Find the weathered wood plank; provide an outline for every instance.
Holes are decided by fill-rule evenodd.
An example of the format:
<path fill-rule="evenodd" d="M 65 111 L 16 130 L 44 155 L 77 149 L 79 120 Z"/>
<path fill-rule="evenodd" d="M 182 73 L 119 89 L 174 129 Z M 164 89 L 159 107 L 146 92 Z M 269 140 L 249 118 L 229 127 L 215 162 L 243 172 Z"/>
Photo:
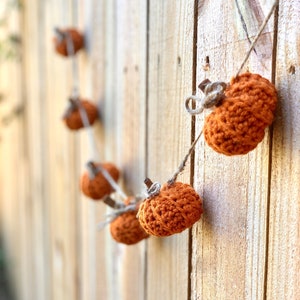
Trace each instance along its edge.
<path fill-rule="evenodd" d="M 44 5 L 38 1 L 27 1 L 23 9 L 23 24 L 22 28 L 24 59 L 24 75 L 23 79 L 26 80 L 25 90 L 26 104 L 26 113 L 28 136 L 28 184 L 30 193 L 27 200 L 28 224 L 27 233 L 28 239 L 27 250 L 29 262 L 27 266 L 27 275 L 25 279 L 28 286 L 27 295 L 29 299 L 51 299 L 51 272 L 49 254 L 50 254 L 49 233 L 50 226 L 48 204 L 50 199 L 49 195 L 49 191 L 47 183 L 48 173 L 47 129 L 49 125 L 47 117 L 45 81 L 46 77 L 44 68 L 46 63 L 45 47 L 43 37 L 45 26 L 43 21 L 45 17 Z"/>
<path fill-rule="evenodd" d="M 264 293 L 265 260 L 266 246 L 266 230 L 268 199 L 269 143 L 268 134 L 263 141 L 250 155 L 231 157 L 218 154 L 208 147 L 202 139 L 196 150 L 195 163 L 195 183 L 198 190 L 204 199 L 204 215 L 201 224 L 194 228 L 193 235 L 192 292 L 192 299 L 263 299 Z M 273 1 L 268 1 L 263 5 L 256 2 L 254 6 L 246 1 L 223 2 L 200 1 L 198 9 L 198 32 L 197 43 L 198 47 L 197 82 L 200 83 L 205 77 L 213 81 L 219 80 L 228 81 L 237 71 L 249 47 L 245 26 L 243 28 L 242 17 L 245 23 L 249 37 L 253 38 Z M 260 39 L 256 48 L 256 54 L 252 53 L 248 66 L 249 70 L 260 74 L 271 79 L 271 66 L 272 44 L 271 37 L 272 25 L 269 25 L 267 30 Z M 204 116 L 210 112 L 206 112 L 202 115 L 197 117 L 197 131 L 201 131 Z M 206 57 L 209 57 L 209 68 L 204 68 Z M 236 8 L 238 3 L 240 11 Z"/>
<path fill-rule="evenodd" d="M 147 1 L 129 0 L 118 0 L 116 3 L 116 30 L 117 42 L 115 46 L 117 63 L 116 70 L 116 80 L 115 84 L 116 94 L 116 98 L 113 102 L 114 108 L 118 118 L 116 128 L 117 157 L 116 161 L 122 172 L 124 187 L 128 195 L 133 195 L 140 194 L 143 189 L 143 179 L 145 178 L 146 158 L 146 73 L 147 13 Z M 144 277 L 145 279 L 145 242 L 141 242 L 137 245 L 120 247 L 120 272 L 121 280 L 120 299 L 126 300 L 135 299 L 145 300 Z M 106 99 L 110 101 L 113 99 Z"/>
<path fill-rule="evenodd" d="M 54 35 L 53 30 L 54 27 L 63 27 L 72 25 L 72 15 L 75 7 L 69 2 L 52 1 L 43 3 L 42 8 L 44 15 L 42 29 L 40 40 L 44 47 L 41 51 L 45 53 L 44 61 L 40 61 L 40 68 L 44 70 L 43 87 L 45 91 L 45 103 L 46 114 L 43 116 L 46 121 L 44 134 L 46 138 L 43 141 L 45 148 L 45 158 L 47 166 L 47 208 L 50 214 L 50 227 L 48 228 L 50 235 L 50 247 L 49 252 L 51 279 L 51 299 L 64 299 L 68 298 L 79 299 L 79 287 L 77 283 L 78 271 L 78 258 L 79 252 L 77 242 L 79 236 L 78 211 L 79 202 L 78 191 L 78 177 L 77 173 L 79 147 L 77 140 L 76 133 L 68 130 L 61 120 L 62 115 L 67 105 L 67 100 L 71 93 L 72 76 L 71 61 L 69 58 L 64 58 L 55 53 L 52 41 Z"/>
<path fill-rule="evenodd" d="M 299 213 L 300 207 L 300 190 L 299 186 L 300 170 L 300 98 L 300 68 L 300 39 L 299 35 L 300 17 L 300 1 L 281 1 L 279 10 L 277 55 L 276 64 L 276 83 L 279 93 L 279 104 L 274 129 L 272 160 L 270 206 L 269 231 L 267 292 L 266 293 L 267 299 L 300 299 L 300 279 L 299 275 L 300 267 L 300 217 Z"/>
<path fill-rule="evenodd" d="M 116 111 L 117 99 L 117 91 L 118 87 L 116 85 L 118 60 L 116 55 L 117 51 L 117 21 L 116 17 L 117 13 L 117 5 L 116 1 L 108 1 L 105 6 L 105 67 L 104 71 L 105 77 L 105 88 L 103 106 L 102 104 L 103 117 L 102 121 L 105 129 L 104 132 L 103 157 L 105 161 L 109 161 L 115 163 L 119 167 L 117 163 L 118 154 L 117 126 L 119 115 L 119 111 Z M 106 264 L 107 286 L 108 294 L 107 299 L 111 300 L 116 299 L 120 299 L 121 295 L 120 261 L 121 246 L 114 242 L 111 237 L 108 226 L 105 231 L 105 242 Z"/>
<path fill-rule="evenodd" d="M 87 198 L 79 191 L 80 197 L 79 211 L 80 219 L 80 228 L 81 236 L 78 241 L 81 257 L 79 267 L 81 271 L 79 276 L 80 290 L 80 299 L 109 299 L 109 279 L 111 270 L 108 271 L 108 257 L 112 254 L 108 251 L 107 253 L 106 231 L 97 231 L 97 223 L 104 220 L 106 209 L 105 205 Z M 106 9 L 104 1 L 76 1 L 79 3 L 73 5 L 77 7 L 77 16 L 79 29 L 84 30 L 86 46 L 86 50 L 79 56 L 80 84 L 81 95 L 88 98 L 99 106 L 100 118 L 103 117 L 103 107 L 105 88 L 105 26 L 105 15 Z M 88 138 L 88 134 L 86 130 L 82 130 L 79 134 L 80 144 L 80 161 L 78 179 L 85 170 L 86 163 L 90 160 L 103 161 L 105 153 L 104 148 L 104 136 L 103 119 L 101 119 L 93 125 L 93 132 L 95 139 L 97 149 L 91 149 Z"/>
<path fill-rule="evenodd" d="M 191 118 L 185 113 L 183 104 L 184 98 L 192 92 L 192 85 L 194 10 L 194 1 L 149 1 L 149 67 L 148 98 L 147 174 L 152 180 L 164 183 L 171 177 L 188 150 L 191 139 Z M 189 272 L 188 268 L 189 260 L 189 230 L 167 238 L 157 238 L 151 237 L 148 242 L 147 275 L 147 299 L 188 299 L 188 292 Z M 188 166 L 179 180 L 189 182 L 189 170 Z"/>

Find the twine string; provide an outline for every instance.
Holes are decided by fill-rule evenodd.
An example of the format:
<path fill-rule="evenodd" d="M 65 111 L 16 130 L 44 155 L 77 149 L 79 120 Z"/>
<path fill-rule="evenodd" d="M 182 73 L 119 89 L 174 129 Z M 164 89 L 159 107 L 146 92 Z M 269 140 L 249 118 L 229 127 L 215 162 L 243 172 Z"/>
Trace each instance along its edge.
<path fill-rule="evenodd" d="M 194 115 L 202 113 L 204 109 L 210 108 L 217 105 L 224 99 L 225 95 L 224 96 L 224 91 L 226 88 L 227 84 L 224 82 L 216 81 L 218 82 L 212 82 L 212 83 L 207 79 L 206 78 L 199 86 L 202 93 L 201 97 L 198 97 L 194 95 L 189 96 L 185 101 L 185 107 L 188 113 L 192 115 Z M 199 107 L 193 108 L 190 106 L 191 100 L 196 101 Z"/>
<path fill-rule="evenodd" d="M 105 169 L 100 165 L 98 165 L 97 168 L 98 171 L 101 172 L 101 173 L 109 183 L 111 186 L 124 200 L 128 198 L 128 197 L 123 191 L 121 188 L 112 177 L 106 169 Z"/>
<path fill-rule="evenodd" d="M 253 41 L 252 42 L 250 47 L 247 53 L 246 54 L 244 59 L 237 73 L 236 72 L 236 77 L 239 75 L 247 61 L 257 42 L 262 33 L 266 26 L 271 16 L 276 8 L 279 4 L 279 0 L 275 0 L 268 14 L 261 25 L 261 26 Z"/>
<path fill-rule="evenodd" d="M 198 141 L 202 135 L 203 131 L 201 130 L 199 134 L 195 140 L 193 142 L 188 152 L 185 156 L 181 163 L 180 164 L 178 168 L 175 172 L 173 176 L 167 181 L 168 185 L 170 185 L 174 184 L 177 179 L 178 175 L 183 171 L 186 165 L 188 159 L 191 155 L 193 152 L 196 145 Z"/>

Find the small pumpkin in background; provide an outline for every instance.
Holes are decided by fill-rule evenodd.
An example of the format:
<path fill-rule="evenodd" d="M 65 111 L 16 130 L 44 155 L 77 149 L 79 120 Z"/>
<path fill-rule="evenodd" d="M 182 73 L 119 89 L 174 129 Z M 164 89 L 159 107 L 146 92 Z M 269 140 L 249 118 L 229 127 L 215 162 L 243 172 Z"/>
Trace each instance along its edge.
<path fill-rule="evenodd" d="M 81 189 L 84 195 L 90 198 L 95 200 L 99 200 L 113 192 L 114 190 L 113 188 L 105 177 L 100 170 L 102 169 L 109 174 L 114 181 L 118 180 L 120 174 L 118 168 L 113 164 L 108 162 L 104 163 L 99 163 L 89 162 L 87 166 L 87 171 L 82 175 L 80 183 Z"/>
<path fill-rule="evenodd" d="M 110 231 L 111 235 L 115 241 L 128 245 L 132 245 L 137 243 L 149 237 L 149 234 L 147 234 L 140 224 L 140 223 L 136 216 L 138 211 L 139 204 L 136 204 L 135 209 L 123 213 L 117 217 L 111 222 L 110 227 Z M 130 205 L 130 196 L 125 202 L 126 206 Z"/>
<path fill-rule="evenodd" d="M 63 29 L 55 28 L 55 34 L 56 34 L 53 40 L 56 53 L 57 53 L 65 57 L 75 55 L 78 51 L 84 47 L 84 38 L 83 36 L 77 29 L 73 28 L 67 28 Z M 68 40 L 69 38 L 72 43 L 71 47 L 68 46 Z"/>
<path fill-rule="evenodd" d="M 82 119 L 82 116 L 80 112 L 80 108 L 84 109 L 86 113 L 89 124 L 89 125 L 93 125 L 93 124 L 98 117 L 98 110 L 95 104 L 92 102 L 88 100 L 84 99 L 74 99 L 70 98 L 69 101 L 69 105 L 65 112 L 63 116 L 63 120 L 67 127 L 71 130 L 78 130 L 84 127 L 84 123 Z"/>
<path fill-rule="evenodd" d="M 141 203 L 138 213 L 139 221 L 144 230 L 149 234 L 159 237 L 164 237 L 179 233 L 190 227 L 199 220 L 203 211 L 202 204 L 202 200 L 196 192 L 190 185 L 179 182 L 176 182 L 172 184 L 165 183 L 158 194 L 149 197 Z"/>

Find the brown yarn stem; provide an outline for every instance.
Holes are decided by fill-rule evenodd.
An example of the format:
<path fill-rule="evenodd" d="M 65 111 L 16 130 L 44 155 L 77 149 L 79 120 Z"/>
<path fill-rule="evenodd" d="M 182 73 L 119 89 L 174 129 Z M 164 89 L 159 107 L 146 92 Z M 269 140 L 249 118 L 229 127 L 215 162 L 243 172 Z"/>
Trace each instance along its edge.
<path fill-rule="evenodd" d="M 153 185 L 153 183 L 151 179 L 147 177 L 144 181 L 144 182 L 148 189 Z"/>
<path fill-rule="evenodd" d="M 279 4 L 279 0 L 275 0 L 275 1 L 270 11 L 264 20 L 259 30 L 251 44 L 251 45 L 240 67 L 237 73 L 236 72 L 236 77 L 239 75 L 248 59 L 258 40 L 266 26 L 271 16 L 276 8 Z"/>
<path fill-rule="evenodd" d="M 118 203 L 113 199 L 109 196 L 106 196 L 103 200 L 104 203 L 110 207 L 114 209 L 120 209 L 126 206 L 122 203 Z"/>
<path fill-rule="evenodd" d="M 199 89 L 203 92 L 204 92 L 207 85 L 211 83 L 212 82 L 208 79 L 206 79 L 202 81 L 198 86 Z"/>
<path fill-rule="evenodd" d="M 186 163 L 188 159 L 194 150 L 195 147 L 203 132 L 202 129 L 201 131 L 197 137 L 192 144 L 188 152 L 179 166 L 177 170 L 169 181 L 168 179 L 168 185 L 173 185 L 177 179 L 178 175 L 184 170 Z"/>

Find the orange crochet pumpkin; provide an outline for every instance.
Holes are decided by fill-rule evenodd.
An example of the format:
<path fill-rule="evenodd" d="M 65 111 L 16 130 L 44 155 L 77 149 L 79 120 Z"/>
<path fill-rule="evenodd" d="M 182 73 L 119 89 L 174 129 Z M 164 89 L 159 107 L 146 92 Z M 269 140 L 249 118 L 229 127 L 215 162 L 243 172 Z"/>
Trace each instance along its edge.
<path fill-rule="evenodd" d="M 276 106 L 277 98 L 277 92 L 273 84 L 266 79 L 257 74 L 246 73 L 232 79 L 229 86 L 225 89 L 225 98 L 220 106 L 216 107 L 214 111 L 206 117 L 203 130 L 204 136 L 207 144 L 217 152 L 227 155 L 232 155 L 245 154 L 254 149 L 262 140 L 265 134 L 265 128 L 272 123 Z"/>
<path fill-rule="evenodd" d="M 144 239 L 149 237 L 149 236 L 142 227 L 136 216 L 138 211 L 137 207 L 136 210 L 126 212 L 117 217 L 110 225 L 110 231 L 113 239 L 120 243 L 128 245 L 132 245 L 137 243 Z"/>
<path fill-rule="evenodd" d="M 88 171 L 87 171 L 82 175 L 81 180 L 81 188 L 83 193 L 88 197 L 95 200 L 98 200 L 109 194 L 113 192 L 114 190 L 106 179 L 102 174 L 100 171 L 97 171 L 93 170 L 94 174 L 94 178 L 91 179 Z M 96 164 L 93 164 L 93 165 L 95 169 L 99 166 L 103 166 L 101 167 L 106 170 L 115 181 L 117 181 L 119 177 L 119 171 L 114 164 L 110 163 L 101 163 Z"/>
<path fill-rule="evenodd" d="M 200 197 L 190 185 L 179 182 L 176 182 L 171 185 L 165 184 L 160 191 L 158 195 L 148 198 L 140 205 L 138 215 L 139 221 L 144 230 L 149 234 L 160 237 L 169 236 L 173 234 L 182 232 L 184 230 L 191 227 L 193 224 L 199 220 L 203 211 L 202 206 L 202 201 Z"/>
<path fill-rule="evenodd" d="M 72 130 L 77 130 L 83 128 L 84 126 L 81 115 L 79 109 L 79 104 L 85 110 L 89 121 L 90 126 L 94 123 L 98 116 L 98 111 L 96 106 L 90 101 L 83 99 L 81 100 L 70 100 L 70 104 L 65 113 L 63 117 L 63 120 L 67 127 Z"/>
<path fill-rule="evenodd" d="M 71 55 L 68 51 L 68 44 L 67 46 L 68 36 L 69 36 L 73 44 L 73 46 L 74 54 L 75 54 L 81 49 L 84 47 L 84 39 L 82 34 L 74 28 L 67 28 L 65 29 L 56 29 L 56 31 L 57 35 L 54 37 L 53 42 L 54 40 L 55 51 L 59 54 L 66 57 Z"/>

